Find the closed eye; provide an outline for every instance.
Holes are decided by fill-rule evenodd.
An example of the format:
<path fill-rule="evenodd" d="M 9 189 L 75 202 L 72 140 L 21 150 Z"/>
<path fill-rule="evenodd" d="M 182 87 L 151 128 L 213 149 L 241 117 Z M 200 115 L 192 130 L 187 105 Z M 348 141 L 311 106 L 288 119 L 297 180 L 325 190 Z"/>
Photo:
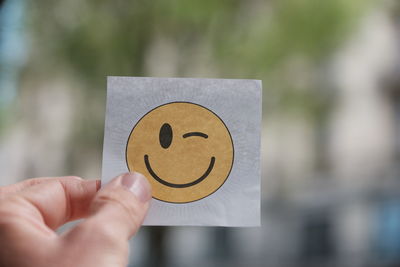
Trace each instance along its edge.
<path fill-rule="evenodd" d="M 200 136 L 198 137 L 208 138 L 208 135 L 204 133 L 200 132 L 188 132 L 190 133 L 185 133 L 183 136 L 183 138 L 185 138 L 193 136 Z"/>

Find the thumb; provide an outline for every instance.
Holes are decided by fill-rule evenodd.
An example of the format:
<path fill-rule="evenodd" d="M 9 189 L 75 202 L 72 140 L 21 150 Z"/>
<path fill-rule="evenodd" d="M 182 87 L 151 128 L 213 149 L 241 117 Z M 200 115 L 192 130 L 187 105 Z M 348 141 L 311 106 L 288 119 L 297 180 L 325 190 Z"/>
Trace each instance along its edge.
<path fill-rule="evenodd" d="M 120 243 L 121 245 L 125 244 L 128 239 L 137 232 L 143 221 L 148 209 L 151 196 L 151 190 L 150 185 L 146 178 L 140 173 L 135 172 L 121 175 L 115 178 L 96 193 L 91 203 L 89 217 L 66 234 L 65 238 L 70 241 L 88 242 L 92 245 L 99 244 L 109 241 L 113 244 Z"/>

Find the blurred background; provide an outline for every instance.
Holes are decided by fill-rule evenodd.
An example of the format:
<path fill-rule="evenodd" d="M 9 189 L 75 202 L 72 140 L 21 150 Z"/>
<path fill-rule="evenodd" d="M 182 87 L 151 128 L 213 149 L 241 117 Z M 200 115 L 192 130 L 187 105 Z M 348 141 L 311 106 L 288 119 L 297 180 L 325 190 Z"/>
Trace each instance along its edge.
<path fill-rule="evenodd" d="M 85 0 L 52 1 L 0 0 L 0 73 L 0 185 L 7 185 L 30 177 L 72 175 L 88 178 L 100 177 L 107 75 L 134 76 L 233 78 L 261 79 L 263 83 L 262 184 L 262 228 L 168 227 L 144 227 L 132 241 L 130 260 L 132 266 L 378 266 L 400 266 L 400 1 L 390 0 L 144 0 L 126 1 Z"/>

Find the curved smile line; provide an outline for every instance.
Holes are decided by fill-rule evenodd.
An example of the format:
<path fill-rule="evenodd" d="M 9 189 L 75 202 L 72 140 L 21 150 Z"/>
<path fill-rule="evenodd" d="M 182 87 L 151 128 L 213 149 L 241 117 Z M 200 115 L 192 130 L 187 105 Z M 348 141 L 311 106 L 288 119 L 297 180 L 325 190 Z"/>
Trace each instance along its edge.
<path fill-rule="evenodd" d="M 215 157 L 211 157 L 210 163 L 208 168 L 202 176 L 195 180 L 189 183 L 181 184 L 177 184 L 168 182 L 160 178 L 153 170 L 150 165 L 149 159 L 148 155 L 144 155 L 144 161 L 147 168 L 147 169 L 154 179 L 158 181 L 160 183 L 166 186 L 176 188 L 184 188 L 192 186 L 197 184 L 204 180 L 210 173 L 212 170 L 214 166 L 215 161 Z"/>

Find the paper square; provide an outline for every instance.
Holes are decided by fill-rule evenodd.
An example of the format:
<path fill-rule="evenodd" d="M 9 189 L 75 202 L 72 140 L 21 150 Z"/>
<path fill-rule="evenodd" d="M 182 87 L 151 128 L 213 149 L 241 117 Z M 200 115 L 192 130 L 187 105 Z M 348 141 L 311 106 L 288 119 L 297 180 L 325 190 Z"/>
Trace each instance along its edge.
<path fill-rule="evenodd" d="M 115 77 L 107 78 L 107 102 L 103 156 L 102 183 L 106 183 L 117 175 L 132 169 L 140 169 L 153 185 L 153 197 L 144 225 L 194 225 L 217 226 L 260 226 L 260 167 L 261 109 L 262 95 L 261 80 L 223 79 L 173 78 Z"/>

